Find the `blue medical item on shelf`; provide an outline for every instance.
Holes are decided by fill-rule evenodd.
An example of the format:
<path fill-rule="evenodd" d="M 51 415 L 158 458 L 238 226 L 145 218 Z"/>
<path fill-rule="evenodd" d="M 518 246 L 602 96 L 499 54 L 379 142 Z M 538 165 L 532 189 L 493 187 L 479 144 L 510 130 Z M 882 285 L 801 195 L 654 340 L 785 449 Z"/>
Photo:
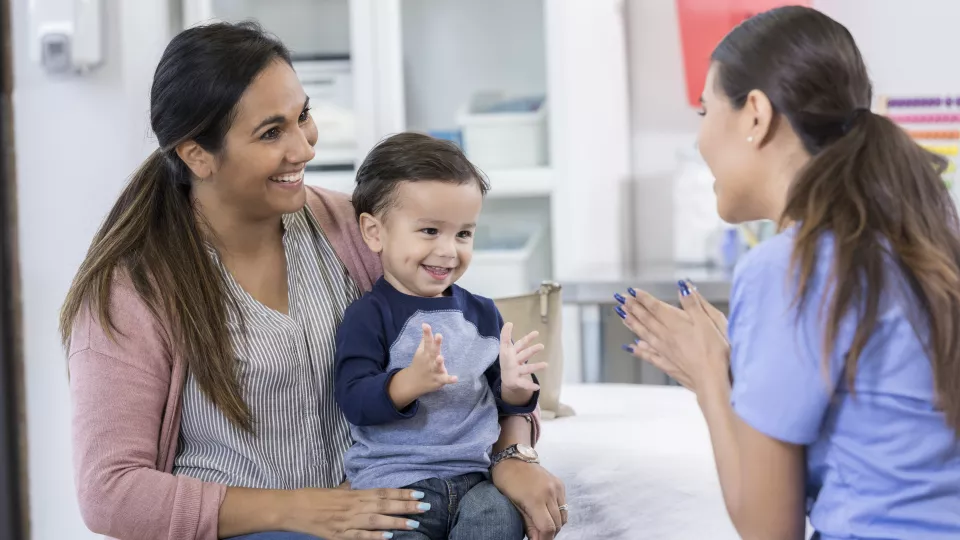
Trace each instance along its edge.
<path fill-rule="evenodd" d="M 489 103 L 475 102 L 472 111 L 475 114 L 510 113 L 521 112 L 534 112 L 540 109 L 545 100 L 545 96 L 524 96 L 520 97 L 515 97 Z"/>
<path fill-rule="evenodd" d="M 458 129 L 453 129 L 449 130 L 432 130 L 428 131 L 428 135 L 435 138 L 452 142 L 462 149 L 463 145 L 462 131 Z"/>

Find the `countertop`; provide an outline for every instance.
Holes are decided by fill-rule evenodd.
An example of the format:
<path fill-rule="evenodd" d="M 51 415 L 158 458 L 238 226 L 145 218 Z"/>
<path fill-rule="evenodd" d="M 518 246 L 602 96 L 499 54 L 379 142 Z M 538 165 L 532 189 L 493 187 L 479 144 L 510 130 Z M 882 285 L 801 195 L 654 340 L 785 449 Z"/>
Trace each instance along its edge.
<path fill-rule="evenodd" d="M 733 272 L 719 268 L 685 267 L 674 265 L 659 265 L 645 268 L 633 275 L 614 279 L 600 278 L 596 280 L 570 281 L 561 282 L 563 289 L 563 302 L 570 304 L 603 304 L 613 302 L 613 293 L 625 294 L 627 288 L 643 290 L 665 301 L 676 301 L 678 292 L 678 281 L 684 279 L 692 281 L 706 300 L 711 303 L 726 303 L 729 299 Z"/>

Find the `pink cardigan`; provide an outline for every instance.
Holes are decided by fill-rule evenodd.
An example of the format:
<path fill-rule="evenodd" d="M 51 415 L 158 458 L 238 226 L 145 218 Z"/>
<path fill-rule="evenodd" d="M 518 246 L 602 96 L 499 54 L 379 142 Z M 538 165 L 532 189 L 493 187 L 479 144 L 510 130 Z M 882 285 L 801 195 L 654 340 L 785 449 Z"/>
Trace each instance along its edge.
<path fill-rule="evenodd" d="M 178 441 L 182 391 L 187 368 L 183 360 L 163 337 L 162 322 L 154 318 L 128 281 L 117 279 L 111 292 L 111 313 L 119 331 L 116 342 L 110 340 L 91 312 L 82 313 L 75 322 L 69 353 L 75 479 L 82 518 L 91 531 L 126 540 L 217 540 L 218 514 L 227 487 L 171 474 Z M 341 193 L 307 187 L 307 202 L 344 265 L 362 291 L 369 290 L 382 271 L 378 257 L 367 249 L 361 238 L 349 199 Z M 534 415 L 535 437 L 539 430 L 538 413 Z"/>

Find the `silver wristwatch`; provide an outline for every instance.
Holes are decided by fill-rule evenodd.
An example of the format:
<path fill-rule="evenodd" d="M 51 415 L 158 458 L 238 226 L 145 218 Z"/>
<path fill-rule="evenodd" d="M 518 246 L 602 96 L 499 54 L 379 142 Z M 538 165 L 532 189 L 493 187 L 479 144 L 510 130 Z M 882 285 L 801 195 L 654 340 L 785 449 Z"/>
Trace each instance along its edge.
<path fill-rule="evenodd" d="M 506 448 L 493 456 L 491 462 L 491 468 L 500 462 L 506 459 L 519 459 L 528 463 L 539 463 L 539 456 L 535 449 L 525 444 L 514 444 Z"/>

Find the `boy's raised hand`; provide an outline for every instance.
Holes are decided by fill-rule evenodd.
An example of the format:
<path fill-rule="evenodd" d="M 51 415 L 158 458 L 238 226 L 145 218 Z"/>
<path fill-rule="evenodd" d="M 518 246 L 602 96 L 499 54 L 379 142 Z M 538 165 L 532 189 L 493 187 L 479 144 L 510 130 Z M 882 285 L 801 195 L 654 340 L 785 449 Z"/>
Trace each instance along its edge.
<path fill-rule="evenodd" d="M 409 369 L 415 372 L 421 382 L 420 389 L 424 392 L 420 395 L 438 390 L 448 384 L 455 384 L 458 380 L 456 376 L 449 375 L 446 370 L 443 357 L 441 353 L 442 335 L 433 333 L 429 324 L 422 324 L 423 336 Z"/>
<path fill-rule="evenodd" d="M 501 398 L 510 405 L 520 406 L 529 402 L 533 394 L 539 387 L 532 379 L 531 374 L 543 370 L 549 365 L 545 362 L 531 364 L 527 362 L 545 348 L 542 344 L 531 344 L 538 336 L 538 332 L 534 331 L 528 334 L 515 343 L 512 340 L 513 323 L 506 322 L 501 330 L 500 345 Z"/>
<path fill-rule="evenodd" d="M 388 386 L 388 391 L 391 399 L 398 410 L 403 409 L 425 394 L 436 391 L 449 384 L 454 384 L 458 382 L 458 378 L 447 373 L 441 352 L 442 336 L 438 334 L 433 334 L 429 324 L 422 324 L 423 336 L 411 364 L 394 375 Z"/>

